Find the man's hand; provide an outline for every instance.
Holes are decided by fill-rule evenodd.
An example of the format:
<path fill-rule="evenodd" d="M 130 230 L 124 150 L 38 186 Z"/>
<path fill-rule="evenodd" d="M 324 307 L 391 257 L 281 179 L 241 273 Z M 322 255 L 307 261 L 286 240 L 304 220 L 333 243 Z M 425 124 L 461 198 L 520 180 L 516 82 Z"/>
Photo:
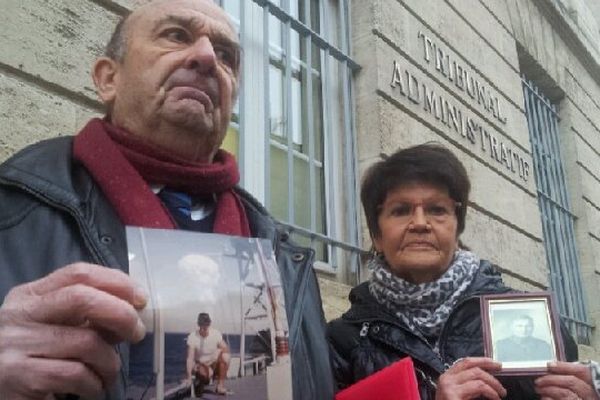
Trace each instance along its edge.
<path fill-rule="evenodd" d="M 439 377 L 436 395 L 436 400 L 461 400 L 476 399 L 481 397 L 492 400 L 499 400 L 506 395 L 506 390 L 495 377 L 492 376 L 490 372 L 496 372 L 501 370 L 501 364 L 496 362 L 489 358 L 477 357 L 471 357 L 460 360 Z"/>
<path fill-rule="evenodd" d="M 53 393 L 71 393 L 86 397 L 95 397 L 115 379 L 120 368 L 120 359 L 114 348 L 115 344 L 123 341 L 138 342 L 145 336 L 145 329 L 135 310 L 145 306 L 146 297 L 126 274 L 120 271 L 90 264 L 77 263 L 62 268 L 41 279 L 15 287 L 9 292 L 0 308 L 0 399 L 44 399 Z"/>
<path fill-rule="evenodd" d="M 535 380 L 535 384 L 536 392 L 540 395 L 542 399 L 581 400 L 600 400 L 593 386 L 590 368 L 586 365 L 569 363 L 567 362 L 554 362 L 548 364 L 548 374 Z"/>

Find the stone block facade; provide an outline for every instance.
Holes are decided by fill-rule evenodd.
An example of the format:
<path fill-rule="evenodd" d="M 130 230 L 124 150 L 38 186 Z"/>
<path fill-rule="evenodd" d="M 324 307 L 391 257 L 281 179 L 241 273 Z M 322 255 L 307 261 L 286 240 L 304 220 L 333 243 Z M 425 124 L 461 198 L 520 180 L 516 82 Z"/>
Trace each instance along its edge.
<path fill-rule="evenodd" d="M 582 357 L 600 357 L 600 336 L 597 331 L 599 302 L 594 297 L 600 288 L 599 255 L 600 191 L 600 42 L 596 39 L 600 34 L 593 9 L 584 1 L 534 0 L 471 1 L 449 0 L 432 3 L 415 0 L 352 1 L 354 56 L 363 68 L 356 77 L 356 114 L 359 144 L 369 131 L 371 141 L 365 146 L 359 146 L 359 163 L 361 172 L 384 154 L 400 148 L 429 141 L 437 141 L 453 149 L 465 165 L 471 177 L 473 188 L 463 241 L 479 254 L 500 266 L 508 283 L 517 289 L 544 290 L 551 286 L 547 244 L 543 233 L 533 161 L 534 151 L 530 139 L 522 75 L 532 82 L 558 107 L 560 146 L 574 226 L 580 271 L 572 270 L 583 281 L 581 296 L 586 303 L 588 323 L 594 326 L 590 346 L 581 346 Z"/>

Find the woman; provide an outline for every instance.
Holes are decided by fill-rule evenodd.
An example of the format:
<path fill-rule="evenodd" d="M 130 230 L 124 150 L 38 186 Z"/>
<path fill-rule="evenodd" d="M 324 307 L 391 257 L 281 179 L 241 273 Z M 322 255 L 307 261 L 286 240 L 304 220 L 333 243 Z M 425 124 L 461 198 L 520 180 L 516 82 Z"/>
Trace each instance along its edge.
<path fill-rule="evenodd" d="M 560 362 L 549 367 L 549 374 L 536 380 L 528 377 L 510 378 L 492 376 L 502 366 L 483 355 L 479 296 L 483 294 L 504 293 L 511 291 L 502 281 L 495 267 L 460 246 L 459 236 L 464 230 L 470 184 L 465 168 L 451 152 L 440 145 L 424 144 L 397 152 L 385 160 L 377 163 L 368 170 L 362 183 L 361 198 L 373 244 L 374 253 L 369 265 L 373 272 L 370 280 L 354 288 L 350 294 L 351 308 L 339 319 L 332 321 L 328 328 L 334 373 L 339 388 L 346 387 L 403 357 L 410 356 L 414 362 L 422 399 L 530 399 L 538 397 L 556 399 L 597 399 L 590 366 Z M 577 359 L 577 347 L 568 332 L 563 329 L 563 337 L 568 361 Z"/>

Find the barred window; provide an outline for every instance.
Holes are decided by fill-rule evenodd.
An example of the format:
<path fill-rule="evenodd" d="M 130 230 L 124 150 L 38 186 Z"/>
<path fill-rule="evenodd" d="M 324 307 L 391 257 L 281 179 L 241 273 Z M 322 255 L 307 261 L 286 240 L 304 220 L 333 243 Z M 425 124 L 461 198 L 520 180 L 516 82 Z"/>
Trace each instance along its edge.
<path fill-rule="evenodd" d="M 238 26 L 243 50 L 242 83 L 239 99 L 225 146 L 236 153 L 241 166 L 243 186 L 257 197 L 293 236 L 296 241 L 316 249 L 319 270 L 338 274 L 339 279 L 352 283 L 356 282 L 359 269 L 358 222 L 355 134 L 352 113 L 352 74 L 359 66 L 349 57 L 348 0 L 222 0 L 221 4 Z"/>
<path fill-rule="evenodd" d="M 562 161 L 559 131 L 558 126 L 559 118 L 556 105 L 543 95 L 534 83 L 523 77 L 524 102 L 533 154 L 533 159 L 539 206 L 542 219 L 543 234 L 547 260 L 550 271 L 550 284 L 557 297 L 560 313 L 578 342 L 589 345 L 592 326 L 588 323 L 586 305 L 584 301 L 580 268 L 574 230 L 575 216 L 572 212 L 566 185 L 565 173 Z"/>

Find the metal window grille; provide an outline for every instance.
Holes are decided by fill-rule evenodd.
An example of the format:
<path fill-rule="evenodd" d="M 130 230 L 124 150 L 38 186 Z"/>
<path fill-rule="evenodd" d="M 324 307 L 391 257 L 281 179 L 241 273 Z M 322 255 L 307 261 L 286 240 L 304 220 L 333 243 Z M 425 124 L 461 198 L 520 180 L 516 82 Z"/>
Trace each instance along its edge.
<path fill-rule="evenodd" d="M 245 53 L 249 41 L 244 34 L 250 8 L 258 6 L 262 10 L 261 47 L 264 90 L 261 112 L 265 131 L 263 154 L 250 154 L 241 147 L 240 157 L 264 157 L 264 204 L 281 222 L 282 227 L 294 236 L 295 240 L 314 249 L 320 266 L 348 283 L 357 283 L 360 279 L 360 256 L 364 253 L 358 246 L 358 224 L 355 131 L 352 113 L 353 107 L 351 77 L 360 66 L 350 57 L 348 25 L 349 5 L 347 0 L 221 0 L 221 5 L 236 11 Z M 239 101 L 239 136 L 245 139 L 243 101 Z M 255 96 L 242 88 L 240 96 Z M 254 78 L 245 76 L 245 80 Z"/>
<path fill-rule="evenodd" d="M 538 196 L 538 202 L 542 218 L 543 233 L 547 259 L 550 271 L 550 283 L 558 301 L 558 308 L 568 327 L 579 343 L 589 344 L 592 326 L 588 322 L 583 292 L 579 262 L 574 231 L 575 216 L 571 210 L 562 160 L 558 125 L 559 119 L 556 106 L 547 98 L 540 91 L 532 82 L 523 77 L 523 87 L 530 140 L 532 145 L 535 176 Z"/>

